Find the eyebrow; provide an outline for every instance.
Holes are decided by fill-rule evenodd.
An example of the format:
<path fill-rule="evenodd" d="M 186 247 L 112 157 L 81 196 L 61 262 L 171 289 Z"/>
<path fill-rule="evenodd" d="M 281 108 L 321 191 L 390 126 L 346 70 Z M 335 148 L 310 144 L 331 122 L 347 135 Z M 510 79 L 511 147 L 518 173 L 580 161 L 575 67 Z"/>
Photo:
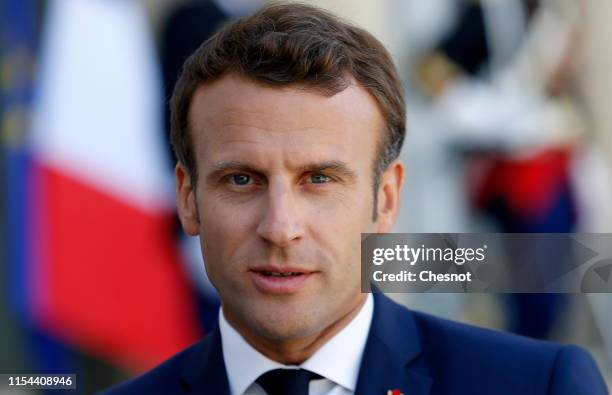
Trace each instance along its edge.
<path fill-rule="evenodd" d="M 330 171 L 338 174 L 344 177 L 349 181 L 354 181 L 357 177 L 356 173 L 352 170 L 350 168 L 346 162 L 340 161 L 324 161 L 322 162 L 314 163 L 301 166 L 297 167 L 297 171 L 301 173 L 312 172 L 317 172 Z"/>
<path fill-rule="evenodd" d="M 350 168 L 346 162 L 333 160 L 331 161 L 323 161 L 299 166 L 294 168 L 295 171 L 301 173 L 330 171 L 336 173 L 345 178 L 350 182 L 354 181 L 357 177 L 356 173 L 352 170 Z M 207 177 L 208 182 L 216 179 L 224 173 L 230 170 L 261 174 L 265 174 L 265 171 L 253 165 L 238 161 L 228 161 L 215 164 L 212 170 Z"/>

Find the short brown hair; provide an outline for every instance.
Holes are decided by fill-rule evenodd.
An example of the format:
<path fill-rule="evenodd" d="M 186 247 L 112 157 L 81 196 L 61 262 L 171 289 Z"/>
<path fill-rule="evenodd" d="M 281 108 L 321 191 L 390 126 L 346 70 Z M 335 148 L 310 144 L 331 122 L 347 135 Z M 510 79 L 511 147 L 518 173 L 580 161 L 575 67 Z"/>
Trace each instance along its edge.
<path fill-rule="evenodd" d="M 378 188 L 379 176 L 399 154 L 405 135 L 405 106 L 402 86 L 391 57 L 382 44 L 365 30 L 348 24 L 328 12 L 309 5 L 292 3 L 278 3 L 266 6 L 254 14 L 237 20 L 224 26 L 205 42 L 186 60 L 171 99 L 171 142 L 177 158 L 186 168 L 194 186 L 197 181 L 197 169 L 191 138 L 189 134 L 189 109 L 194 92 L 201 84 L 214 81 L 230 71 L 273 86 L 299 85 L 316 90 L 331 96 L 345 89 L 353 78 L 374 96 L 384 116 L 387 131 L 378 148 L 377 161 L 374 167 L 375 193 Z"/>

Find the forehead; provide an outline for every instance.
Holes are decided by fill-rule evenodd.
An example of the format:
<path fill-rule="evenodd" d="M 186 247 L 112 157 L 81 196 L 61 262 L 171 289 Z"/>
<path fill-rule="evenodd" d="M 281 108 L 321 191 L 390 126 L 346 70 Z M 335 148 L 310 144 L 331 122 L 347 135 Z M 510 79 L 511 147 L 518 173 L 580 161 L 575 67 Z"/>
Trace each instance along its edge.
<path fill-rule="evenodd" d="M 297 159 L 298 154 L 344 155 L 348 161 L 352 157 L 371 158 L 384 129 L 384 121 L 377 103 L 367 90 L 355 84 L 332 96 L 326 96 L 314 90 L 295 86 L 283 87 L 271 87 L 234 74 L 229 74 L 210 84 L 201 85 L 196 91 L 191 102 L 189 117 L 191 137 L 194 144 L 194 152 L 199 163 L 229 159 L 237 154 L 250 156 L 257 155 L 271 155 L 281 152 L 290 158 Z"/>

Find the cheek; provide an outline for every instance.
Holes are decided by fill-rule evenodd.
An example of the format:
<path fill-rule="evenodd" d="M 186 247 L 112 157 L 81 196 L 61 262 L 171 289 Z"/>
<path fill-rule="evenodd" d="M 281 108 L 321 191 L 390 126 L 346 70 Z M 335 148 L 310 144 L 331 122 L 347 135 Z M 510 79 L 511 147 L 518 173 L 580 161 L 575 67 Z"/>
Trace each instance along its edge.
<path fill-rule="evenodd" d="M 239 247 L 245 244 L 247 239 L 252 232 L 252 224 L 248 221 L 252 221 L 252 214 L 247 207 L 236 208 L 216 199 L 209 199 L 199 206 L 200 224 L 200 232 L 205 258 L 209 261 L 210 265 L 222 265 L 228 268 Z"/>
<path fill-rule="evenodd" d="M 357 190 L 336 196 L 335 203 L 326 206 L 320 205 L 312 208 L 318 211 L 313 217 L 317 221 L 310 221 L 310 228 L 317 244 L 330 251 L 334 251 L 334 260 L 340 263 L 332 270 L 343 271 L 349 268 L 359 270 L 361 245 L 361 233 L 367 233 L 371 226 L 373 197 L 372 188 L 367 185 Z"/>
<path fill-rule="evenodd" d="M 199 210 L 201 230 L 205 231 L 208 230 L 215 234 L 219 238 L 223 238 L 239 229 L 245 228 L 253 219 L 256 209 L 252 204 L 238 204 L 213 192 L 205 192 L 206 199 L 201 200 L 199 206 Z"/>
<path fill-rule="evenodd" d="M 371 223 L 374 197 L 372 187 L 368 185 L 361 185 L 354 189 L 342 191 L 332 195 L 331 199 L 333 203 L 325 213 L 325 217 L 329 223 L 336 224 L 336 228 L 341 232 L 361 233 L 366 231 Z"/>

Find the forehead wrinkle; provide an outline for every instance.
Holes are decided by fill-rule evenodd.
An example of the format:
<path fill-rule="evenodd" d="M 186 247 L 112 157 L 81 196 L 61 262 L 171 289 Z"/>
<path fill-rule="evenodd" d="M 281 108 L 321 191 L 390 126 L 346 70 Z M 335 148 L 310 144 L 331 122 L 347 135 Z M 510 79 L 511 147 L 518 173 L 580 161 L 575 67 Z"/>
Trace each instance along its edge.
<path fill-rule="evenodd" d="M 290 125 L 278 125 L 278 119 L 273 119 L 271 123 L 264 120 L 252 122 L 248 120 L 234 120 L 223 117 L 221 120 L 211 122 L 212 129 L 220 133 L 225 129 L 252 130 L 265 132 L 289 134 L 289 133 L 307 131 L 331 133 L 332 132 L 339 132 L 336 128 L 323 127 L 321 125 L 313 124 L 299 125 L 297 121 L 294 120 Z"/>
<path fill-rule="evenodd" d="M 259 122 L 252 122 L 241 120 L 243 119 L 237 120 L 227 119 L 227 117 L 220 117 L 221 119 L 217 120 L 213 120 L 214 116 L 210 115 L 208 118 L 210 122 L 210 129 L 213 133 L 217 133 L 223 137 L 226 136 L 228 131 L 246 132 L 251 131 L 260 131 L 266 133 L 272 133 L 287 134 L 303 132 L 330 133 L 338 133 L 342 132 L 336 128 L 331 128 L 329 126 L 324 126 L 313 124 L 303 125 L 290 125 L 283 127 L 283 125 L 275 125 L 274 122 L 267 122 L 263 121 L 261 126 L 256 124 Z M 244 139 L 240 137 L 235 141 L 242 140 L 249 141 L 248 137 Z"/>
<path fill-rule="evenodd" d="M 248 144 L 252 144 L 259 145 L 264 144 L 264 142 L 254 140 L 244 139 L 232 139 L 230 140 L 222 141 L 222 144 L 242 143 Z"/>
<path fill-rule="evenodd" d="M 333 129 L 322 129 L 314 126 L 310 126 L 297 129 L 290 128 L 284 129 L 274 128 L 276 129 L 270 129 L 248 125 L 231 125 L 231 127 L 243 130 L 254 129 L 266 134 L 286 135 L 291 139 L 291 134 L 305 132 L 324 134 L 334 134 L 340 132 Z M 250 142 L 262 144 L 266 142 L 255 139 L 250 139 L 249 136 L 236 136 L 228 135 L 227 130 L 223 130 L 217 129 L 216 132 L 221 134 L 223 137 L 227 137 L 227 139 L 222 140 L 222 143 L 239 142 Z"/>
<path fill-rule="evenodd" d="M 271 129 L 264 127 L 255 126 L 251 124 L 235 123 L 231 123 L 226 123 L 217 126 L 215 130 L 219 129 L 228 128 L 234 128 L 242 130 L 251 129 L 259 130 L 263 132 L 280 133 L 287 133 L 307 131 L 322 132 L 336 132 L 332 129 L 323 129 L 319 127 L 315 126 L 306 126 L 298 128 L 277 128 Z"/>

